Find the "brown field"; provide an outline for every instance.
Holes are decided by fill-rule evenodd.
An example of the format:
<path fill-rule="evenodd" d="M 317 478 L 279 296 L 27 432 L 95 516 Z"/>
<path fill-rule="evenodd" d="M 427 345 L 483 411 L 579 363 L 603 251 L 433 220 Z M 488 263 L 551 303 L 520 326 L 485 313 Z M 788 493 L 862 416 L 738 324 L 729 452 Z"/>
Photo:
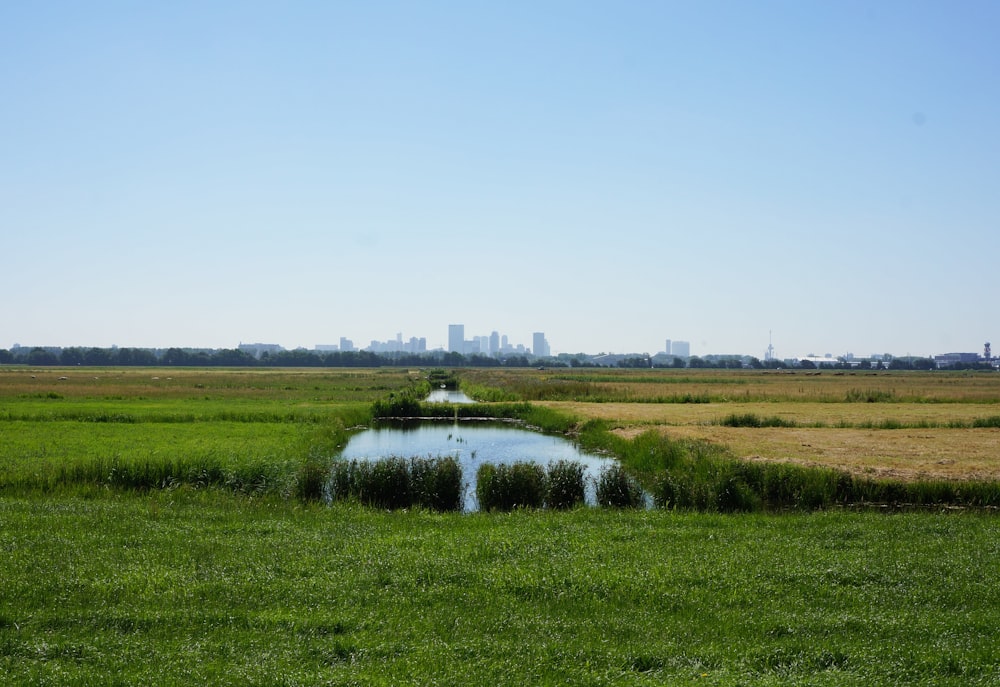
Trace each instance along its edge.
<path fill-rule="evenodd" d="M 539 403 L 586 419 L 605 419 L 624 437 L 652 429 L 672 437 L 698 439 L 725 445 L 739 458 L 830 466 L 860 474 L 893 476 L 899 478 L 1000 479 L 1000 427 L 973 427 L 973 422 L 1000 418 L 1000 374 L 978 372 L 865 372 L 835 371 L 783 373 L 733 370 L 576 370 L 486 371 L 473 375 L 477 382 L 516 390 Z M 723 427 L 722 419 L 735 414 L 781 419 L 791 427 Z"/>

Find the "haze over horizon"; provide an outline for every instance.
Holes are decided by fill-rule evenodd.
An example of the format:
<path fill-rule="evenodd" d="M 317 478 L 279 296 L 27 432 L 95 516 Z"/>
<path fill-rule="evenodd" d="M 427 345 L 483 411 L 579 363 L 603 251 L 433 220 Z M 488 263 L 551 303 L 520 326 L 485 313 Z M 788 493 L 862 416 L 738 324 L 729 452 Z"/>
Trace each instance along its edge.
<path fill-rule="evenodd" d="M 0 4 L 0 220 L 5 260 L 0 275 L 0 348 L 21 345 L 234 348 L 241 340 L 310 348 L 348 337 L 361 347 L 396 335 L 427 337 L 428 348 L 447 345 L 447 324 L 464 323 L 469 337 L 497 330 L 529 346 L 532 331 L 544 331 L 554 352 L 658 352 L 666 339 L 689 340 L 693 354 L 743 353 L 762 357 L 772 330 L 776 355 L 977 352 L 994 337 L 994 246 L 1000 215 L 1000 97 L 994 83 L 1000 70 L 1000 6 L 992 2 L 627 2 L 463 3 L 189 2 L 132 4 L 100 1 Z"/>

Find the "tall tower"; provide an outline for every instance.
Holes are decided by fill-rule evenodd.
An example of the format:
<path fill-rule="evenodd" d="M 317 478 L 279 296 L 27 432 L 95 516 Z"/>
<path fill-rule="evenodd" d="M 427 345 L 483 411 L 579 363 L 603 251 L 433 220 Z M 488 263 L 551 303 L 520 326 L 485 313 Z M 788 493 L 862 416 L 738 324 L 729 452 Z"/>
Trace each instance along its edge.
<path fill-rule="evenodd" d="M 987 362 L 992 361 L 991 350 L 991 346 L 990 342 L 986 342 L 984 348 L 984 357 Z"/>
<path fill-rule="evenodd" d="M 771 331 L 769 329 L 769 344 L 766 351 L 765 356 L 765 361 L 770 361 L 774 359 L 774 349 L 773 347 Z"/>
<path fill-rule="evenodd" d="M 533 332 L 533 343 L 532 352 L 535 357 L 548 357 L 550 354 L 548 342 L 546 340 L 543 332 Z"/>
<path fill-rule="evenodd" d="M 448 348 L 449 352 L 464 353 L 464 324 L 451 324 L 448 329 L 449 333 L 448 339 L 449 343 Z"/>

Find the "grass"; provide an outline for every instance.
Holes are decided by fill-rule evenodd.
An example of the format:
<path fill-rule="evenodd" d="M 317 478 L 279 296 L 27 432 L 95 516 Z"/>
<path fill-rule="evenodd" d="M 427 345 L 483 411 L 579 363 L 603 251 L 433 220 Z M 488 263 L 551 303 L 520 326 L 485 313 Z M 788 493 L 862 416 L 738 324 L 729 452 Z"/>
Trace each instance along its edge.
<path fill-rule="evenodd" d="M 372 511 L 348 505 L 291 507 L 283 501 L 182 490 L 139 497 L 0 500 L 0 680 L 8 684 L 296 685 L 301 684 L 624 684 L 807 685 L 993 685 L 1000 666 L 1000 591 L 992 581 L 1000 559 L 1000 520 L 992 516 L 845 513 L 721 516 L 587 509 L 470 515 Z"/>
<path fill-rule="evenodd" d="M 793 427 L 797 425 L 794 420 L 787 420 L 777 416 L 761 417 L 754 413 L 749 413 L 737 414 L 733 413 L 725 417 L 719 424 L 730 427 Z"/>
<path fill-rule="evenodd" d="M 494 400 L 571 401 L 586 403 L 629 403 L 682 404 L 695 402 L 728 403 L 817 402 L 834 404 L 875 402 L 884 403 L 1000 403 L 1000 376 L 994 373 L 933 371 L 929 372 L 846 371 L 780 372 L 756 370 L 685 369 L 677 370 L 571 369 L 547 370 L 486 368 L 462 370 L 462 389 L 477 389 L 476 398 L 487 399 L 479 393 L 503 396 Z"/>
<path fill-rule="evenodd" d="M 351 427 L 366 423 L 387 399 L 411 398 L 430 374 L 421 371 L 0 370 L 0 683 L 79 685 L 517 684 L 989 685 L 1000 671 L 1000 592 L 993 582 L 1000 559 L 1000 522 L 992 510 L 952 512 L 945 503 L 1000 504 L 998 482 L 913 475 L 887 480 L 875 469 L 892 463 L 900 446 L 924 449 L 935 464 L 982 442 L 981 470 L 996 464 L 996 375 L 774 376 L 712 371 L 465 371 L 459 377 L 497 395 L 461 412 L 491 412 L 613 452 L 628 469 L 605 472 L 607 505 L 627 505 L 638 475 L 665 509 L 570 508 L 472 514 L 440 513 L 424 502 L 389 512 L 343 501 L 326 506 L 326 477 Z M 779 460 L 804 446 L 867 437 L 882 452 L 871 456 L 872 473 L 809 468 Z M 738 461 L 740 442 L 771 442 L 780 447 L 760 460 Z M 904 504 L 931 512 L 868 512 L 855 504 Z M 851 388 L 891 393 L 875 402 L 847 401 Z M 844 454 L 860 454 L 861 442 L 846 445 Z M 733 414 L 735 427 L 714 422 Z M 525 404 L 525 388 L 541 400 Z"/>

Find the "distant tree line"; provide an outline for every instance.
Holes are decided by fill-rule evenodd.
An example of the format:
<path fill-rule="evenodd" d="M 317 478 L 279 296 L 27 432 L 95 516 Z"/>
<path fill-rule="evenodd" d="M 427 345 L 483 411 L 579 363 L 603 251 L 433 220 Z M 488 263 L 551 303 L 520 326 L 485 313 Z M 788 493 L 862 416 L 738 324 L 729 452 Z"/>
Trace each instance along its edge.
<path fill-rule="evenodd" d="M 258 358 L 246 351 L 238 349 L 193 349 L 179 348 L 157 349 L 123 348 L 80 348 L 23 347 L 12 350 L 0 349 L 0 364 L 17 364 L 35 366 L 104 366 L 253 367 L 376 367 L 387 366 L 500 367 L 527 367 L 537 363 L 524 356 L 511 356 L 498 358 L 477 354 L 467 355 L 440 351 L 416 354 L 406 353 L 377 353 L 366 351 L 312 351 L 303 349 L 264 353 Z"/>
<path fill-rule="evenodd" d="M 239 349 L 199 349 L 183 348 L 149 349 L 141 348 L 17 347 L 13 350 L 0 349 L 0 364 L 15 364 L 33 366 L 91 366 L 100 367 L 123 366 L 232 367 L 370 367 L 394 366 L 485 367 L 607 367 L 584 354 L 564 355 L 541 359 L 522 355 L 496 357 L 480 354 L 465 355 L 454 352 L 436 351 L 421 353 L 354 351 L 316 351 L 304 349 L 264 352 L 259 358 L 247 351 Z M 755 357 L 743 358 L 730 357 L 722 358 L 692 356 L 686 359 L 677 357 L 664 361 L 662 357 L 632 356 L 618 360 L 614 365 L 623 368 L 660 368 L 769 369 L 790 367 L 789 362 L 774 360 L 762 361 Z M 853 364 L 836 359 L 818 364 L 820 369 L 901 370 L 937 370 L 936 362 L 930 358 L 894 358 L 885 360 L 866 360 Z M 992 369 L 987 362 L 973 363 L 953 363 L 948 369 Z M 803 359 L 795 366 L 804 369 L 817 369 L 817 363 Z"/>

